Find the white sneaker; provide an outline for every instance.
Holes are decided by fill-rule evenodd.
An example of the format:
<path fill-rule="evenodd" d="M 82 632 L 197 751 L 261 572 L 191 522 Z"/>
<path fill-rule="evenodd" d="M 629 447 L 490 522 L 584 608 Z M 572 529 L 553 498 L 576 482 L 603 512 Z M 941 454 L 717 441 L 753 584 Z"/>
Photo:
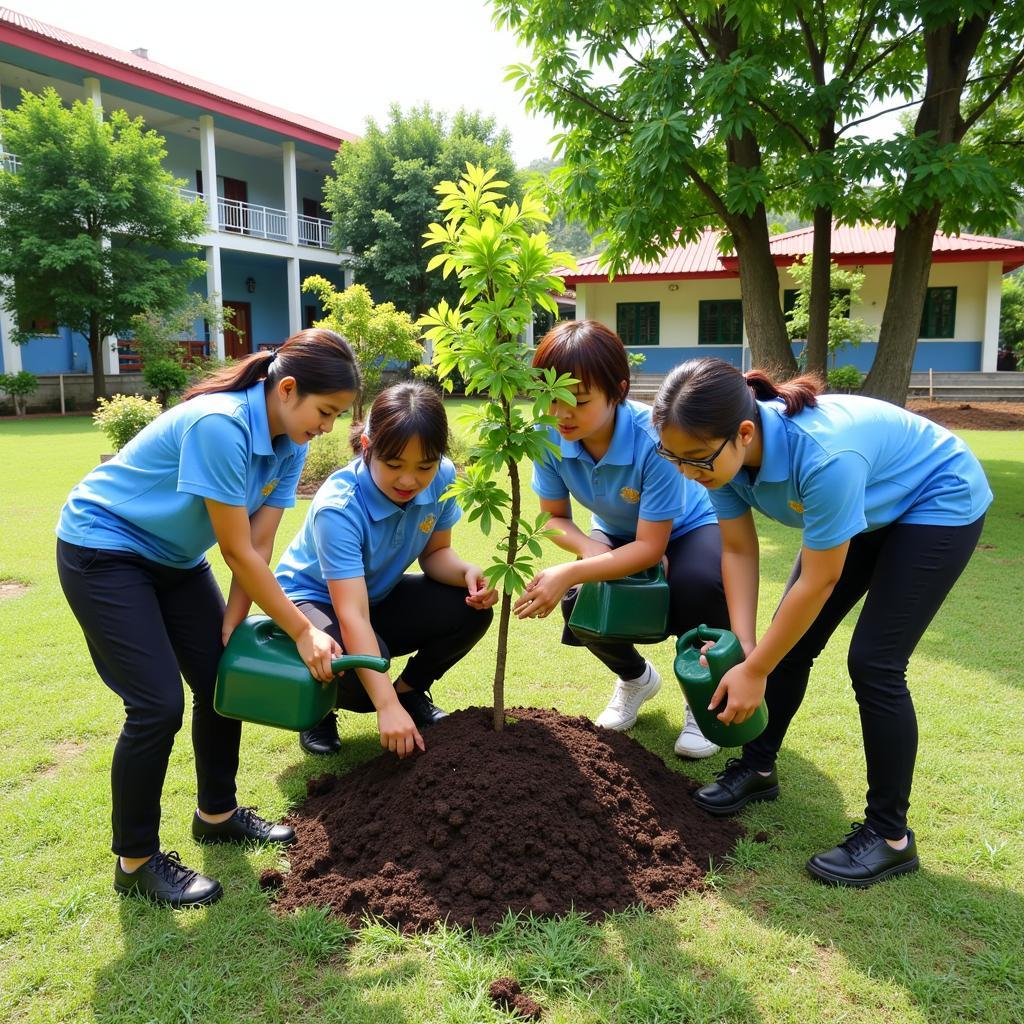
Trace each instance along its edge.
<path fill-rule="evenodd" d="M 691 711 L 690 707 L 686 703 L 684 726 L 674 745 L 674 751 L 678 756 L 690 759 L 703 759 L 717 754 L 721 748 L 704 736 Z"/>
<path fill-rule="evenodd" d="M 648 661 L 645 673 L 633 680 L 617 679 L 614 692 L 608 704 L 596 720 L 596 725 L 615 731 L 626 731 L 635 724 L 640 706 L 657 694 L 661 687 L 661 676 Z"/>

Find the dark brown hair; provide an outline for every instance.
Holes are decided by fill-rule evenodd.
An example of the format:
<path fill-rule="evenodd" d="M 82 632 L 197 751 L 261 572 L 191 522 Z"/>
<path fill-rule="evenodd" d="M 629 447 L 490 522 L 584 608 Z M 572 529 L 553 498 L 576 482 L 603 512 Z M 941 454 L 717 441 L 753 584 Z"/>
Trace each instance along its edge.
<path fill-rule="evenodd" d="M 536 368 L 553 368 L 560 374 L 567 373 L 578 379 L 585 390 L 598 389 L 613 403 L 617 404 L 625 400 L 629 390 L 630 371 L 626 351 L 618 335 L 603 324 L 593 320 L 560 321 L 547 332 L 537 347 L 531 364 Z"/>
<path fill-rule="evenodd" d="M 367 465 L 372 457 L 385 461 L 399 457 L 411 439 L 418 436 L 426 461 L 439 460 L 448 450 L 448 422 L 443 402 L 435 389 L 419 382 L 406 382 L 391 386 L 379 393 L 372 404 L 368 419 L 363 423 L 353 423 L 349 437 L 354 454 L 362 454 Z M 361 446 L 361 437 L 364 433 L 368 439 L 368 445 L 364 452 Z"/>
<path fill-rule="evenodd" d="M 745 374 L 724 360 L 711 357 L 685 362 L 672 370 L 661 385 L 652 409 L 652 422 L 658 430 L 672 426 L 705 440 L 734 438 L 743 420 L 760 421 L 755 399 L 764 401 L 780 397 L 784 402 L 786 415 L 793 416 L 806 408 L 815 406 L 823 386 L 816 376 L 804 375 L 779 384 L 763 371 L 754 369 Z"/>
<path fill-rule="evenodd" d="M 329 394 L 340 391 L 357 391 L 360 387 L 360 375 L 355 356 L 347 341 L 334 331 L 322 328 L 313 328 L 300 331 L 286 340 L 276 351 L 255 353 L 244 358 L 237 364 L 215 370 L 190 388 L 182 399 L 188 400 L 201 395 L 246 390 L 263 378 L 271 385 L 284 377 L 294 377 L 299 394 Z"/>

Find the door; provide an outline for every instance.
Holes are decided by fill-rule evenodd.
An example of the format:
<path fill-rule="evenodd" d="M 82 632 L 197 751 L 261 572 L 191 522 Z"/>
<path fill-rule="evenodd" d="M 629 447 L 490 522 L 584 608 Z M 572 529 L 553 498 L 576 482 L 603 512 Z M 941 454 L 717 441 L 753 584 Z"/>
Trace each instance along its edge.
<path fill-rule="evenodd" d="M 247 202 L 247 183 L 243 180 L 227 177 L 223 177 L 224 196 L 224 207 L 223 228 L 227 231 L 238 233 L 247 233 L 249 228 Z"/>
<path fill-rule="evenodd" d="M 223 301 L 223 308 L 233 311 L 233 319 L 231 328 L 226 323 L 224 328 L 225 354 L 227 358 L 239 359 L 253 352 L 252 344 L 251 304 L 247 302 Z"/>

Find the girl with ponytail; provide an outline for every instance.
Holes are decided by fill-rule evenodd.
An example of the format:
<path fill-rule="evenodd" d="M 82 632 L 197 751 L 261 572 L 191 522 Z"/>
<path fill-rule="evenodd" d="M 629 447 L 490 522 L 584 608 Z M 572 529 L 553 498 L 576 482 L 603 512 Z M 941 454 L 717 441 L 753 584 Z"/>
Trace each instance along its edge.
<path fill-rule="evenodd" d="M 140 895 L 174 907 L 212 903 L 223 893 L 220 883 L 185 867 L 174 853 L 159 852 L 160 796 L 175 733 L 180 729 L 184 705 L 181 676 L 193 691 L 192 734 L 198 789 L 191 834 L 199 842 L 292 842 L 293 830 L 264 820 L 235 800 L 241 723 L 217 715 L 213 708 L 214 683 L 224 643 L 255 602 L 291 636 L 310 671 L 324 682 L 332 678 L 329 662 L 341 649 L 286 597 L 267 566 L 284 509 L 292 506 L 309 439 L 331 430 L 338 415 L 352 405 L 360 383 L 352 348 L 335 332 L 315 328 L 292 336 L 274 353 L 257 353 L 195 385 L 180 404 L 158 416 L 111 460 L 88 474 L 70 493 L 57 525 L 58 573 L 64 593 L 83 630 L 97 673 L 124 702 L 126 718 L 112 760 L 114 885 L 119 893 Z M 226 605 L 204 555 L 216 542 L 233 576 Z"/>
<path fill-rule="evenodd" d="M 753 801 L 776 799 L 779 793 L 775 762 L 788 727 L 803 698 L 813 662 L 848 612 L 864 597 L 849 649 L 848 667 L 860 714 L 868 777 L 866 816 L 836 847 L 812 857 L 806 864 L 813 877 L 829 884 L 862 887 L 918 868 L 916 842 L 907 817 L 917 743 L 917 723 L 905 675 L 910 656 L 975 549 L 992 496 L 981 466 L 965 444 L 944 428 L 891 404 L 865 397 L 821 395 L 819 382 L 808 376 L 778 384 L 760 370 L 745 374 L 719 359 L 700 359 L 679 366 L 664 380 L 652 414 L 661 438 L 660 453 L 688 477 L 707 488 L 719 517 L 723 545 L 722 570 L 731 623 L 746 652 L 746 660 L 726 674 L 711 701 L 723 723 L 746 721 L 764 697 L 770 713 L 767 729 L 693 797 L 700 807 L 715 815 L 731 814 Z M 802 547 L 780 605 L 760 640 L 756 634 L 759 557 L 753 509 L 802 531 Z"/>

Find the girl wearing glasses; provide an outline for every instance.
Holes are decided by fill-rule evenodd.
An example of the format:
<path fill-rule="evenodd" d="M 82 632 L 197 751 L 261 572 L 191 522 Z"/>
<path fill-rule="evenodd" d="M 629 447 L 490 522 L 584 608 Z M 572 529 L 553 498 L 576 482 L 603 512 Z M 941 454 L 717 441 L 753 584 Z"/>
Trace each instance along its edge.
<path fill-rule="evenodd" d="M 858 396 L 819 396 L 820 384 L 811 376 L 776 384 L 760 370 L 745 374 L 719 359 L 700 359 L 679 366 L 664 380 L 652 414 L 665 450 L 687 478 L 707 488 L 719 517 L 723 546 L 722 570 L 732 626 L 746 651 L 747 659 L 724 676 L 709 706 L 726 705 L 717 717 L 725 723 L 746 721 L 765 697 L 769 711 L 768 728 L 693 799 L 713 815 L 731 814 L 752 801 L 776 799 L 779 791 L 775 762 L 789 724 L 804 697 L 812 663 L 847 613 L 864 597 L 848 655 L 848 667 L 859 708 L 868 775 L 866 816 L 836 847 L 812 857 L 806 865 L 813 877 L 830 884 L 862 887 L 918 868 L 917 844 L 906 822 L 917 743 L 917 722 L 906 678 L 909 657 L 974 551 L 992 495 L 981 466 L 963 442 L 942 427 L 888 403 Z M 753 509 L 802 531 L 802 546 L 783 598 L 768 629 L 756 640 L 759 558 Z"/>
<path fill-rule="evenodd" d="M 621 578 L 666 561 L 670 592 L 669 631 L 676 636 L 703 622 L 726 625 L 728 620 L 720 572 L 721 546 L 715 514 L 702 487 L 680 478 L 659 454 L 649 406 L 625 400 L 629 389 L 628 357 L 619 337 L 602 324 L 590 320 L 560 322 L 540 341 L 532 365 L 573 375 L 576 405 L 555 401 L 551 411 L 559 423 L 548 431 L 554 451 L 535 464 L 532 484 L 543 511 L 552 516 L 548 526 L 557 533 L 553 542 L 575 558 L 539 572 L 515 604 L 519 618 L 544 617 L 558 604 L 567 623 L 581 583 Z M 587 640 L 585 646 L 617 676 L 611 700 L 595 722 L 618 732 L 634 726 L 640 706 L 658 692 L 662 682 L 656 669 L 629 643 Z M 684 726 L 673 748 L 680 757 L 704 758 L 720 750 L 703 736 L 687 707 Z M 573 521 L 572 500 L 593 512 L 589 536 Z M 565 625 L 561 642 L 574 647 L 582 644 Z"/>

